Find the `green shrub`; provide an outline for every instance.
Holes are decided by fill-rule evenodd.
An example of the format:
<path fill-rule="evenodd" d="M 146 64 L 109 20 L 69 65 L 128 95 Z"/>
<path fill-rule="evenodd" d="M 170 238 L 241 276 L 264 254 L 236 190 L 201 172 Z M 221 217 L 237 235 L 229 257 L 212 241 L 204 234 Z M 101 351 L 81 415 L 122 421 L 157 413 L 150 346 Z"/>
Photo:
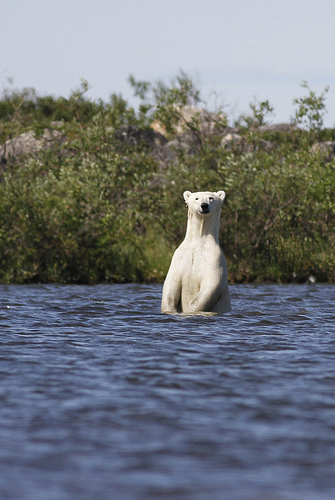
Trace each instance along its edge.
<path fill-rule="evenodd" d="M 294 130 L 290 133 L 269 132 L 261 133 L 257 128 L 272 109 L 267 100 L 251 108 L 254 116 L 239 130 L 243 143 L 226 149 L 220 146 L 221 136 L 218 132 L 205 136 L 196 120 L 189 129 L 203 138 L 195 154 L 187 154 L 182 149 L 174 160 L 163 166 L 152 158 L 148 145 L 121 143 L 114 131 L 123 126 L 134 126 L 145 131 L 152 119 L 157 117 L 164 122 L 171 137 L 176 117 L 174 104 L 197 104 L 201 96 L 187 75 L 183 73 L 169 84 L 130 81 L 141 102 L 137 112 L 120 96 L 113 94 L 108 103 L 90 101 L 85 96 L 88 87 L 86 82 L 67 100 L 62 98 L 40 97 L 32 90 L 4 94 L 0 102 L 0 118 L 2 143 L 7 135 L 15 136 L 33 124 L 38 134 L 42 134 L 46 124 L 50 127 L 53 119 L 61 120 L 56 126 L 64 138 L 52 148 L 2 164 L 0 172 L 0 283 L 46 282 L 81 283 L 141 281 L 162 281 L 168 269 L 172 253 L 185 235 L 187 212 L 182 196 L 184 190 L 225 190 L 227 194 L 222 210 L 220 238 L 228 263 L 230 281 L 242 282 L 260 280 L 283 281 L 305 281 L 311 274 L 319 281 L 335 282 L 335 160 L 321 150 L 311 153 L 311 145 L 317 140 L 335 140 L 335 130 L 320 129 L 316 137 L 314 130 Z"/>

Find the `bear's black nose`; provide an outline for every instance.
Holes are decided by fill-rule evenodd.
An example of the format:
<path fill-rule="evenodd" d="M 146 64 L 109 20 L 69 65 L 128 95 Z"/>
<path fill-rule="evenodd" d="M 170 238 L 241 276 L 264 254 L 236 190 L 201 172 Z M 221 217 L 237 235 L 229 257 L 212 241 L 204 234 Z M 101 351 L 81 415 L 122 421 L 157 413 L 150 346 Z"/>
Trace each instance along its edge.
<path fill-rule="evenodd" d="M 209 204 L 204 202 L 202 203 L 201 204 L 201 208 L 203 212 L 208 212 L 209 210 Z"/>

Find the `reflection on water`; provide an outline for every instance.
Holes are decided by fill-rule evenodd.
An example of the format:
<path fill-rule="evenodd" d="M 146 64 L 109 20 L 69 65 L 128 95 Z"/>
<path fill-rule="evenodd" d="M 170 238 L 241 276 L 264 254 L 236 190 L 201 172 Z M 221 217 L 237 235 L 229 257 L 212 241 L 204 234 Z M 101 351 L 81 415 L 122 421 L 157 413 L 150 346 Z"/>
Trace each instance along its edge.
<path fill-rule="evenodd" d="M 231 287 L 233 312 L 226 315 L 173 316 L 160 314 L 161 285 L 39 286 L 0 286 L 0 499 L 8 499 L 173 499 L 334 499 L 335 493 L 335 286 L 314 285 L 237 285 Z"/>

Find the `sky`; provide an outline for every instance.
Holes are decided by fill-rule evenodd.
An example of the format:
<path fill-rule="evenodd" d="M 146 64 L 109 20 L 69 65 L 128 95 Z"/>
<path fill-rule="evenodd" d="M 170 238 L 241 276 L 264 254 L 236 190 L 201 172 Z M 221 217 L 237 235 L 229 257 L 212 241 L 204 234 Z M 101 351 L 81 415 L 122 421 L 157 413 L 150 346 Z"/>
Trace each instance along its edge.
<path fill-rule="evenodd" d="M 137 80 L 169 82 L 182 70 L 192 77 L 200 91 L 207 108 L 214 109 L 222 106 L 230 119 L 237 119 L 241 114 L 250 111 L 248 104 L 268 100 L 275 110 L 269 121 L 275 123 L 290 121 L 296 109 L 292 99 L 306 96 L 306 90 L 300 87 L 305 79 L 310 88 L 320 94 L 329 86 L 326 102 L 325 126 L 335 127 L 335 0 L 81 0 L 0 0 L 1 25 L 0 36 L 0 86 L 2 91 L 11 85 L 18 89 L 33 87 L 40 95 L 69 96 L 72 91 L 80 87 L 81 78 L 87 80 L 91 88 L 86 97 L 108 101 L 112 93 L 119 93 L 133 105 L 137 103 L 128 81 L 129 74 L 133 74 Z"/>

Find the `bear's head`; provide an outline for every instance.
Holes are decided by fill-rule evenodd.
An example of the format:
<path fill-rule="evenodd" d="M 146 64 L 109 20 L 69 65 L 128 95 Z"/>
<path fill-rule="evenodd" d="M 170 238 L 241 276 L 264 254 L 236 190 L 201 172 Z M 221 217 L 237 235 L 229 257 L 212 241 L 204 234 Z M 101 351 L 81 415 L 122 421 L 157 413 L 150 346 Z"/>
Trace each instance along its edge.
<path fill-rule="evenodd" d="M 189 213 L 195 214 L 200 217 L 206 217 L 210 215 L 215 213 L 220 212 L 221 206 L 223 201 L 225 197 L 225 191 L 211 192 L 198 192 L 192 193 L 189 191 L 185 191 L 183 194 L 184 199 L 187 205 L 188 205 Z"/>

